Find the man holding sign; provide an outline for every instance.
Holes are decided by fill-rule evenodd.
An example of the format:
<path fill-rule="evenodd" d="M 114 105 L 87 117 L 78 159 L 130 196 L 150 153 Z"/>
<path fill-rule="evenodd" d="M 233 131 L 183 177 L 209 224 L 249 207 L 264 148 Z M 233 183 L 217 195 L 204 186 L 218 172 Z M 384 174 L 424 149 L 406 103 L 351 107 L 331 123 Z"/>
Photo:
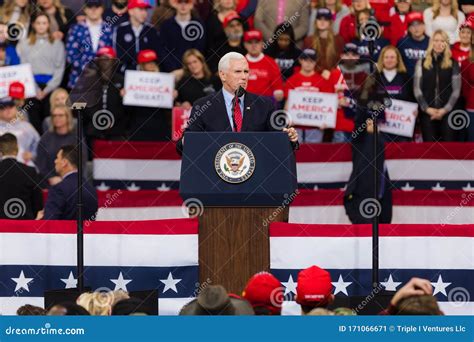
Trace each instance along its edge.
<path fill-rule="evenodd" d="M 195 102 L 191 114 L 186 131 L 191 131 L 195 132 L 204 131 L 232 131 L 236 132 L 249 131 L 261 132 L 264 131 L 275 131 L 279 129 L 279 123 L 274 110 L 274 106 L 270 100 L 266 98 L 244 91 L 247 87 L 249 75 L 249 66 L 247 61 L 241 53 L 231 52 L 222 57 L 218 64 L 219 76 L 224 87 L 216 93 L 205 97 Z M 298 145 L 298 135 L 295 129 L 291 127 L 285 127 L 281 130 L 288 133 L 289 139 L 296 149 Z M 177 147 L 178 153 L 182 153 L 184 138 L 181 138 L 177 143 Z"/>
<path fill-rule="evenodd" d="M 333 69 L 328 80 L 324 79 L 321 74 L 317 73 L 315 69 L 317 57 L 316 51 L 312 49 L 306 49 L 300 54 L 299 61 L 301 68 L 300 72 L 296 73 L 287 80 L 285 94 L 288 98 L 287 106 L 287 110 L 292 121 L 295 125 L 323 128 L 332 128 L 336 127 L 336 120 L 338 108 L 338 96 L 335 92 L 340 73 L 338 69 Z M 317 143 L 322 142 L 323 136 L 322 130 L 314 128 L 302 130 L 304 142 Z"/>

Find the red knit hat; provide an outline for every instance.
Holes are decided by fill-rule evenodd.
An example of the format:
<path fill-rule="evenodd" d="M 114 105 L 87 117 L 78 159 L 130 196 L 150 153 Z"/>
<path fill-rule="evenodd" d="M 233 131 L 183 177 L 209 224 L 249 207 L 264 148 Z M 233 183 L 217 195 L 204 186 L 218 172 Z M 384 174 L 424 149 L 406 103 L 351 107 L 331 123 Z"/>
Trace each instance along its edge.
<path fill-rule="evenodd" d="M 251 277 L 247 284 L 245 289 L 242 294 L 242 297 L 249 301 L 252 307 L 265 307 L 274 315 L 280 315 L 284 296 L 284 290 L 279 280 L 271 274 L 267 272 L 260 272 Z"/>
<path fill-rule="evenodd" d="M 312 266 L 299 272 L 297 283 L 297 291 L 296 302 L 301 305 L 310 306 L 314 306 L 318 304 L 326 304 L 331 296 L 332 290 L 332 284 L 329 272 L 316 266 Z"/>
<path fill-rule="evenodd" d="M 253 40 L 261 41 L 263 40 L 263 36 L 261 32 L 257 30 L 251 30 L 244 33 L 244 42 L 247 42 Z"/>
<path fill-rule="evenodd" d="M 148 49 L 147 50 L 143 50 L 138 53 L 137 58 L 137 63 L 139 64 L 146 63 L 150 62 L 157 61 L 158 58 L 156 53 L 154 50 Z"/>
<path fill-rule="evenodd" d="M 97 54 L 96 52 L 97 57 L 106 56 L 110 58 L 116 58 L 117 56 L 116 52 L 113 47 L 105 46 L 107 47 L 102 47 L 98 49 Z"/>
<path fill-rule="evenodd" d="M 8 96 L 14 99 L 21 100 L 25 98 L 25 86 L 20 82 L 11 82 L 9 86 Z"/>

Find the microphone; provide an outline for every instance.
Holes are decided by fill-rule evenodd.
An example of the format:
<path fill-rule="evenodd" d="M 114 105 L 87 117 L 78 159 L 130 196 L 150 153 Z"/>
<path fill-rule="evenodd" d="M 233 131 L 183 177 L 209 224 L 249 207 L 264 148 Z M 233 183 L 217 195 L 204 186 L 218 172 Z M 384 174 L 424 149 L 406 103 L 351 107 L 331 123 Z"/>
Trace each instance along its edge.
<path fill-rule="evenodd" d="M 240 85 L 236 91 L 235 90 L 235 95 L 232 101 L 232 105 L 231 109 L 232 113 L 232 120 L 234 129 L 232 130 L 236 131 L 237 128 L 235 120 L 235 111 L 236 99 L 241 97 L 242 96 L 246 93 L 246 90 L 241 86 Z"/>

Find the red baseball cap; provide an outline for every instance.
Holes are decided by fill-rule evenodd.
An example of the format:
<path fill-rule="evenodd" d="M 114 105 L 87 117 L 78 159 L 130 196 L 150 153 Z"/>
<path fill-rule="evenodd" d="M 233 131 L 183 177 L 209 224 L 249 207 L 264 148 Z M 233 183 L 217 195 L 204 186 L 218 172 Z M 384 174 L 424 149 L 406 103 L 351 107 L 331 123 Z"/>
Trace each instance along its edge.
<path fill-rule="evenodd" d="M 137 63 L 139 64 L 146 63 L 150 62 L 157 61 L 158 58 L 156 52 L 150 49 L 146 49 L 148 50 L 143 50 L 138 53 L 137 58 Z"/>
<path fill-rule="evenodd" d="M 99 57 L 106 56 L 110 58 L 116 58 L 117 56 L 116 52 L 113 47 L 107 46 L 105 47 L 103 47 L 99 48 L 96 55 Z"/>
<path fill-rule="evenodd" d="M 255 30 L 251 30 L 244 33 L 244 42 L 247 42 L 253 40 L 261 41 L 263 40 L 263 36 L 261 32 L 262 31 Z"/>
<path fill-rule="evenodd" d="M 301 305 L 311 306 L 315 306 L 318 304 L 326 304 L 331 296 L 332 288 L 331 278 L 329 272 L 316 266 L 312 266 L 299 272 L 297 283 L 297 291 L 296 302 Z"/>
<path fill-rule="evenodd" d="M 407 14 L 407 25 L 410 26 L 413 22 L 418 21 L 416 22 L 424 23 L 423 14 L 420 12 L 411 12 Z"/>
<path fill-rule="evenodd" d="M 474 17 L 470 17 L 471 20 L 467 20 L 460 26 L 461 30 L 463 28 L 471 28 L 469 29 L 474 30 Z"/>
<path fill-rule="evenodd" d="M 8 96 L 14 99 L 21 100 L 25 98 L 25 87 L 23 83 L 19 82 L 11 82 L 9 86 Z"/>
<path fill-rule="evenodd" d="M 242 22 L 242 18 L 237 14 L 238 13 L 232 12 L 224 18 L 224 19 L 222 24 L 224 29 L 225 28 L 234 20 L 238 20 L 240 22 Z"/>
<path fill-rule="evenodd" d="M 260 272 L 251 277 L 246 286 L 242 294 L 242 297 L 249 301 L 252 307 L 266 307 L 274 315 L 280 315 L 284 296 L 284 290 L 279 280 L 271 274 L 267 272 Z"/>
<path fill-rule="evenodd" d="M 152 7 L 148 1 L 144 0 L 129 0 L 128 3 L 127 7 L 129 10 L 135 8 L 145 8 L 147 9 Z"/>

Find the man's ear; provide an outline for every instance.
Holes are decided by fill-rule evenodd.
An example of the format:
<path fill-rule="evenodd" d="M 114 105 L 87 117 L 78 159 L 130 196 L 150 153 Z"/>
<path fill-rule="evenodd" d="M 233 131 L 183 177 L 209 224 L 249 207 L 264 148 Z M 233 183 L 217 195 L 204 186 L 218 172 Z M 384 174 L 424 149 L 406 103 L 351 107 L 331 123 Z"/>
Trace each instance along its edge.
<path fill-rule="evenodd" d="M 219 73 L 219 78 L 220 78 L 222 83 L 225 83 L 226 81 L 226 76 L 224 71 L 220 70 Z"/>

